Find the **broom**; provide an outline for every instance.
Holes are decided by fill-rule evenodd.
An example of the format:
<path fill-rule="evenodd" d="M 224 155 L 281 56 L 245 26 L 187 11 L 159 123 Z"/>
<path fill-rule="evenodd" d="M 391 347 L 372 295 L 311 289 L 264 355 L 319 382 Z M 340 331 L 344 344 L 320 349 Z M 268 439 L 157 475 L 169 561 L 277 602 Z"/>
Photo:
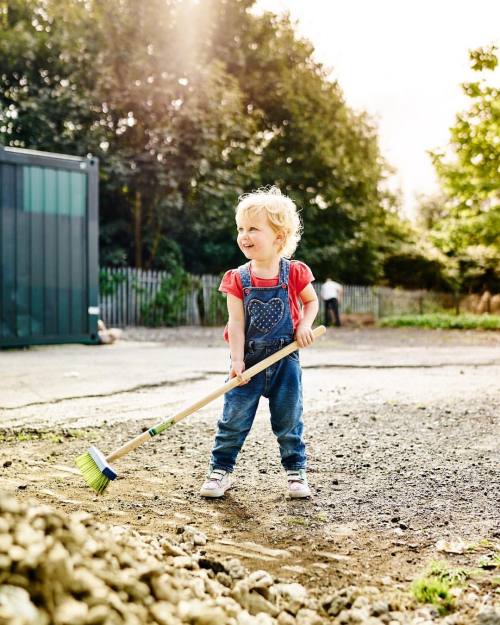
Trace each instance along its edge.
<path fill-rule="evenodd" d="M 87 452 L 76 459 L 76 463 L 88 485 L 98 493 L 103 493 L 111 480 L 116 479 L 117 474 L 109 463 L 122 457 L 139 446 L 152 437 L 157 435 L 169 428 L 182 419 L 229 391 L 241 384 L 240 378 L 234 377 L 220 387 L 177 414 L 150 428 L 125 444 L 106 457 L 97 447 L 91 446 Z M 243 381 L 247 381 L 260 372 L 298 349 L 300 345 L 295 341 L 288 345 L 243 372 L 241 376 Z M 317 338 L 326 332 L 326 327 L 319 326 L 313 330 L 313 334 Z"/>

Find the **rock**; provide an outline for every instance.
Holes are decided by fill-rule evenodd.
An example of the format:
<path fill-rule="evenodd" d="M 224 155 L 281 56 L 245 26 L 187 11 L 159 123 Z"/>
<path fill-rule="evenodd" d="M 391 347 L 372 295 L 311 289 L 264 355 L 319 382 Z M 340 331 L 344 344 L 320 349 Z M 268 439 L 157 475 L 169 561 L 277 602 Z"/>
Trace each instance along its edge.
<path fill-rule="evenodd" d="M 444 539 L 440 539 L 436 544 L 436 550 L 443 552 L 457 554 L 462 554 L 468 549 L 468 545 L 463 541 L 461 539 L 457 539 L 450 541 Z"/>
<path fill-rule="evenodd" d="M 72 598 L 68 598 L 61 603 L 56 609 L 54 615 L 54 625 L 84 625 L 88 614 L 88 606 L 83 602 L 78 602 Z"/>
<path fill-rule="evenodd" d="M 29 593 L 24 589 L 17 586 L 4 585 L 0 587 L 0 623 L 19 623 L 22 625 L 43 625 L 47 622 L 43 615 L 31 601 Z"/>
<path fill-rule="evenodd" d="M 268 614 L 272 616 L 276 616 L 279 612 L 278 608 L 265 598 L 261 595 L 256 592 L 250 592 L 248 596 L 247 602 L 247 608 L 251 615 L 256 615 L 261 612 Z"/>
<path fill-rule="evenodd" d="M 386 601 L 382 600 L 378 600 L 373 603 L 371 607 L 371 611 L 372 615 L 376 616 L 380 616 L 389 612 L 389 605 Z"/>
<path fill-rule="evenodd" d="M 165 540 L 161 544 L 163 551 L 165 555 L 180 556 L 187 556 L 188 554 L 182 549 L 178 546 L 171 543 Z"/>
<path fill-rule="evenodd" d="M 278 625 L 296 625 L 296 623 L 295 619 L 290 613 L 286 611 L 283 611 L 278 615 L 277 620 Z"/>
<path fill-rule="evenodd" d="M 297 625 L 323 625 L 324 621 L 315 611 L 307 608 L 301 608 L 296 615 L 296 621 L 295 621 Z"/>
<path fill-rule="evenodd" d="M 214 599 L 214 604 L 223 608 L 226 614 L 231 618 L 236 618 L 241 611 L 241 607 L 235 600 L 230 597 L 221 596 Z"/>
<path fill-rule="evenodd" d="M 241 579 L 245 577 L 246 572 L 244 568 L 239 560 L 235 558 L 229 560 L 226 564 L 226 570 L 230 577 L 234 579 Z"/>
<path fill-rule="evenodd" d="M 219 606 L 207 606 L 204 602 L 197 600 L 193 600 L 191 601 L 181 601 L 177 607 L 177 612 L 179 619 L 183 622 L 192 623 L 195 625 L 224 625 L 229 619 L 223 609 Z"/>
<path fill-rule="evenodd" d="M 96 605 L 89 609 L 86 621 L 86 625 L 100 625 L 110 620 L 110 612 L 109 608 L 105 605 Z"/>
<path fill-rule="evenodd" d="M 227 588 L 231 588 L 233 581 L 230 575 L 224 572 L 219 572 L 216 574 L 216 578 L 219 583 L 227 587 Z"/>
<path fill-rule="evenodd" d="M 250 574 L 247 579 L 250 589 L 257 588 L 267 588 L 273 585 L 273 580 L 270 574 L 265 571 L 258 570 Z"/>
<path fill-rule="evenodd" d="M 190 556 L 177 556 L 173 558 L 173 563 L 174 567 L 182 569 L 192 569 L 198 566 L 195 560 Z"/>
<path fill-rule="evenodd" d="M 177 617 L 175 608 L 172 604 L 165 602 L 160 601 L 151 606 L 150 609 L 151 614 L 155 620 L 159 625 L 173 625 L 181 622 Z"/>
<path fill-rule="evenodd" d="M 195 546 L 204 546 L 207 542 L 207 538 L 205 534 L 195 528 L 187 525 L 184 529 L 184 539 L 189 542 L 190 542 Z"/>
<path fill-rule="evenodd" d="M 476 620 L 477 625 L 500 625 L 500 607 L 486 606 L 481 608 L 477 615 Z"/>
<path fill-rule="evenodd" d="M 307 602 L 308 596 L 306 589 L 301 584 L 295 583 L 282 583 L 274 585 L 274 588 L 278 596 L 278 606 L 281 610 L 285 609 L 295 615 L 301 607 L 305 606 Z"/>

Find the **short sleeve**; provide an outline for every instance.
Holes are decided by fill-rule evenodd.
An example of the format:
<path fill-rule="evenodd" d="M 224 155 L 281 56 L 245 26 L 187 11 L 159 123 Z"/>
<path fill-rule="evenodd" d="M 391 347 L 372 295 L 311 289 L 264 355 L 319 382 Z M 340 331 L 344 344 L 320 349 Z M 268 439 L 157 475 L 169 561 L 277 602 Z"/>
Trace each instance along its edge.
<path fill-rule="evenodd" d="M 218 290 L 224 293 L 229 293 L 242 300 L 243 300 L 243 291 L 240 277 L 238 269 L 234 269 L 226 272 L 224 275 Z"/>
<path fill-rule="evenodd" d="M 293 280 L 297 294 L 300 294 L 305 287 L 313 281 L 315 280 L 314 276 L 310 268 L 304 263 L 300 261 L 291 261 L 291 273 L 290 277 L 292 281 Z"/>

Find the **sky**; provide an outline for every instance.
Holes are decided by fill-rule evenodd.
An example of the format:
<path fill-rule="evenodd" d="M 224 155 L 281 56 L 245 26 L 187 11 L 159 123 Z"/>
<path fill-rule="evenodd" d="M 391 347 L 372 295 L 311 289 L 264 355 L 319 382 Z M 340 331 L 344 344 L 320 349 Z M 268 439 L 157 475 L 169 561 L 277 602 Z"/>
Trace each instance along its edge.
<path fill-rule="evenodd" d="M 431 194 L 439 189 L 427 150 L 446 147 L 449 140 L 449 129 L 454 123 L 456 114 L 469 106 L 459 84 L 478 77 L 469 67 L 468 50 L 494 43 L 499 46 L 500 32 L 500 1 L 493 0 L 257 0 L 256 9 L 281 13 L 287 10 L 297 23 L 297 32 L 311 41 L 316 49 L 315 58 L 331 70 L 331 77 L 338 80 L 350 108 L 366 110 L 378 123 L 381 150 L 388 162 L 398 170 L 391 182 L 391 189 L 401 189 L 404 213 L 414 218 L 418 194 Z M 498 80 L 498 68 L 494 77 L 490 71 L 488 80 Z"/>

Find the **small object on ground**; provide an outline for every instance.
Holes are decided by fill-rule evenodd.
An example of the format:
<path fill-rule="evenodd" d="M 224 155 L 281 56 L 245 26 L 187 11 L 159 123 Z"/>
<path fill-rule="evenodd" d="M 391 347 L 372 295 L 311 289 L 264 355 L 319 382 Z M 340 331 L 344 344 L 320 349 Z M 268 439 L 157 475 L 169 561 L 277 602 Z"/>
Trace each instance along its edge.
<path fill-rule="evenodd" d="M 111 344 L 120 339 L 122 334 L 122 330 L 118 328 L 107 328 L 102 320 L 98 319 L 98 334 L 101 344 Z"/>
<path fill-rule="evenodd" d="M 291 498 L 306 498 L 311 496 L 311 492 L 308 486 L 307 480 L 306 473 L 304 469 L 298 470 L 287 470 L 288 488 L 288 492 Z"/>
<path fill-rule="evenodd" d="M 200 490 L 200 495 L 205 497 L 216 498 L 222 497 L 231 486 L 231 480 L 227 471 L 225 471 L 218 469 L 213 469 L 210 473 L 207 479 L 202 486 Z"/>
<path fill-rule="evenodd" d="M 82 455 L 76 459 L 76 463 L 88 485 L 98 493 L 103 493 L 109 484 L 110 480 L 114 480 L 118 476 L 109 463 L 125 455 L 153 437 L 171 427 L 176 423 L 242 383 L 245 383 L 258 373 L 300 348 L 296 340 L 288 345 L 244 371 L 240 377 L 233 377 L 223 385 L 174 416 L 167 419 L 150 428 L 116 450 L 106 457 L 94 446 L 89 449 L 87 453 Z M 325 326 L 319 326 L 312 331 L 316 339 L 327 331 Z"/>
<path fill-rule="evenodd" d="M 443 552 L 457 554 L 464 554 L 468 547 L 469 546 L 460 539 L 457 539 L 448 541 L 444 539 L 440 539 L 436 544 L 436 550 Z"/>

